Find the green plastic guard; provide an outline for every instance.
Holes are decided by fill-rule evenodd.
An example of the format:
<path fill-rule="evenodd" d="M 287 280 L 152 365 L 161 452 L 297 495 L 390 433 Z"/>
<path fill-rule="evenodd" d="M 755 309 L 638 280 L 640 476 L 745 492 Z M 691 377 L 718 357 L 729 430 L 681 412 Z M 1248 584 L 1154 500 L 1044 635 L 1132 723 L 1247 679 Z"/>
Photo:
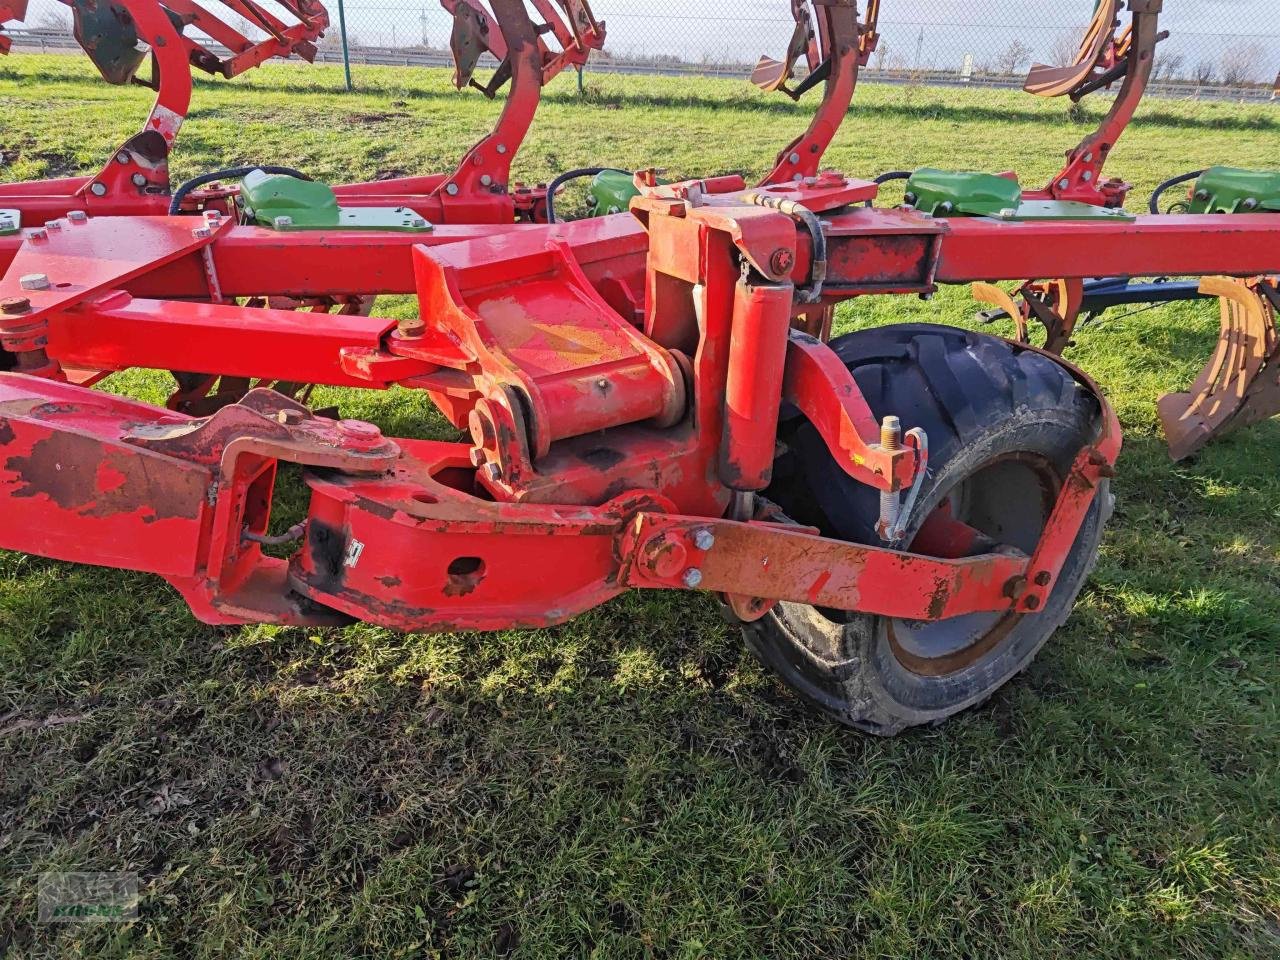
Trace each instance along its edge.
<path fill-rule="evenodd" d="M 258 224 L 282 231 L 296 231 L 330 229 L 372 230 L 404 232 L 429 232 L 432 225 L 412 210 L 404 207 L 339 207 L 333 190 L 327 185 L 317 181 L 307 181 L 281 174 L 268 174 L 255 169 L 241 181 L 240 198 L 248 217 Z"/>
<path fill-rule="evenodd" d="M 1280 172 L 1254 171 L 1218 166 L 1209 169 L 1197 180 L 1187 212 L 1192 213 L 1221 213 L 1280 212 Z"/>
<path fill-rule="evenodd" d="M 909 205 L 931 216 L 995 216 L 1006 210 L 1017 209 L 1021 201 L 1021 188 L 1016 181 L 986 173 L 944 171 L 932 168 L 921 168 L 909 178 L 906 190 Z"/>
<path fill-rule="evenodd" d="M 604 171 L 593 178 L 588 193 L 590 199 L 589 216 L 598 217 L 627 211 L 631 199 L 639 195 L 640 191 L 634 184 L 632 175 L 611 171 Z"/>

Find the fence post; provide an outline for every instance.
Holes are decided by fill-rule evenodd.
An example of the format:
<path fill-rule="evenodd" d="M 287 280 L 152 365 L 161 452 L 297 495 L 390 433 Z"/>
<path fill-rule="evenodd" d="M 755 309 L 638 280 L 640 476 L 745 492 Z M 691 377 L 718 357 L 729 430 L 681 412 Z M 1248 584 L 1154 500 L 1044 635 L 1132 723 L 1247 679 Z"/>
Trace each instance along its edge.
<path fill-rule="evenodd" d="M 348 92 L 353 91 L 347 31 L 345 19 L 345 10 L 343 0 L 337 0 L 339 23 L 345 78 L 345 87 Z"/>

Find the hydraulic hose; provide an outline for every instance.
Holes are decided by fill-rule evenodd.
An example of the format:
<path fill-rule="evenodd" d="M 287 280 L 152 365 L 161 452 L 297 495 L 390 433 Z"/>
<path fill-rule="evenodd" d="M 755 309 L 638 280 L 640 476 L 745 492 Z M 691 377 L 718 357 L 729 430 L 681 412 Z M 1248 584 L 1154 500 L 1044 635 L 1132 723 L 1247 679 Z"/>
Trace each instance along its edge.
<path fill-rule="evenodd" d="M 547 223 L 553 223 L 557 222 L 554 205 L 555 192 L 566 183 L 572 180 L 590 176 L 596 176 L 605 172 L 612 172 L 626 175 L 631 172 L 611 167 L 584 167 L 570 170 L 560 174 L 548 184 L 546 201 Z"/>
<path fill-rule="evenodd" d="M 874 178 L 873 182 L 878 185 L 897 180 L 907 180 L 913 175 L 913 171 L 889 171 Z M 873 207 L 874 200 L 867 200 L 864 205 L 868 208 Z"/>
<path fill-rule="evenodd" d="M 175 215 L 179 213 L 181 202 L 190 192 L 201 186 L 219 180 L 245 176 L 256 170 L 271 174 L 281 174 L 307 181 L 314 179 L 304 173 L 289 167 L 256 165 L 229 168 L 205 173 L 184 182 L 173 192 L 168 211 L 169 215 Z"/>
<path fill-rule="evenodd" d="M 1195 180 L 1208 171 L 1203 169 L 1181 175 L 1167 180 L 1160 184 L 1152 194 L 1149 201 L 1149 212 L 1154 215 L 1162 214 L 1159 204 L 1160 197 L 1169 189 L 1180 184 Z"/>
<path fill-rule="evenodd" d="M 802 303 L 816 303 L 820 301 L 827 270 L 827 242 L 822 222 L 810 209 L 793 200 L 753 192 L 747 194 L 743 199 L 750 204 L 775 209 L 806 227 L 812 242 L 811 266 L 808 285 L 797 289 L 795 298 Z"/>

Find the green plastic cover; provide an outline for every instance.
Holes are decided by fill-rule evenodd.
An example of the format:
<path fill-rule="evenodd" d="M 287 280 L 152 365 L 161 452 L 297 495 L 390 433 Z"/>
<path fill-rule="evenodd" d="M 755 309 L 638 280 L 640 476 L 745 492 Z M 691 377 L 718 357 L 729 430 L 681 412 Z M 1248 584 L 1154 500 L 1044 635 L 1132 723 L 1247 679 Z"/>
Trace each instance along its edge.
<path fill-rule="evenodd" d="M 333 190 L 326 184 L 316 181 L 307 181 L 281 174 L 269 174 L 255 169 L 242 180 L 240 198 L 248 217 L 259 224 L 283 231 L 337 229 L 424 232 L 432 230 L 431 224 L 412 210 L 404 207 L 339 207 Z"/>
<path fill-rule="evenodd" d="M 1187 209 L 1191 213 L 1223 213 L 1280 212 L 1280 172 L 1254 171 L 1219 166 L 1208 169 L 1196 182 L 1191 200 Z"/>
<path fill-rule="evenodd" d="M 1017 209 L 1021 201 L 1021 188 L 1016 181 L 986 173 L 945 171 L 932 168 L 921 168 L 909 178 L 906 190 L 909 205 L 931 216 L 995 216 L 1006 210 Z"/>
<path fill-rule="evenodd" d="M 589 216 L 596 217 L 628 211 L 631 198 L 639 195 L 640 191 L 634 184 L 633 175 L 612 171 L 604 171 L 593 178 L 588 192 L 590 201 Z"/>

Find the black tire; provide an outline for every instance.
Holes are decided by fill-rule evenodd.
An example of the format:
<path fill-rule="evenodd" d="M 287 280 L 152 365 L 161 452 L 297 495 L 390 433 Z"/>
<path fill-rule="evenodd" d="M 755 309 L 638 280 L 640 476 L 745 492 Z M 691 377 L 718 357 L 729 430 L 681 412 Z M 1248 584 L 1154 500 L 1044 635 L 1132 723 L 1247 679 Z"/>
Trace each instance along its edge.
<path fill-rule="evenodd" d="M 1100 423 L 1099 401 L 1055 361 L 997 338 L 943 326 L 915 324 L 878 328 L 841 337 L 830 344 L 852 372 L 876 417 L 898 415 L 904 428 L 923 427 L 930 443 L 929 470 L 908 523 L 907 546 L 931 511 L 943 504 L 996 542 L 1030 552 L 1076 454 L 1096 437 Z M 1093 565 L 1112 499 L 1105 482 L 1098 492 L 1057 583 L 1042 611 L 1029 615 L 978 614 L 924 625 L 783 602 L 761 620 L 742 626 L 749 646 L 788 686 L 839 722 L 885 737 L 915 725 L 932 724 L 983 701 L 1027 665 L 1068 615 Z M 812 425 L 799 418 L 783 423 L 781 455 L 767 496 L 795 519 L 819 526 L 828 536 L 877 545 L 878 494 L 841 471 Z"/>

